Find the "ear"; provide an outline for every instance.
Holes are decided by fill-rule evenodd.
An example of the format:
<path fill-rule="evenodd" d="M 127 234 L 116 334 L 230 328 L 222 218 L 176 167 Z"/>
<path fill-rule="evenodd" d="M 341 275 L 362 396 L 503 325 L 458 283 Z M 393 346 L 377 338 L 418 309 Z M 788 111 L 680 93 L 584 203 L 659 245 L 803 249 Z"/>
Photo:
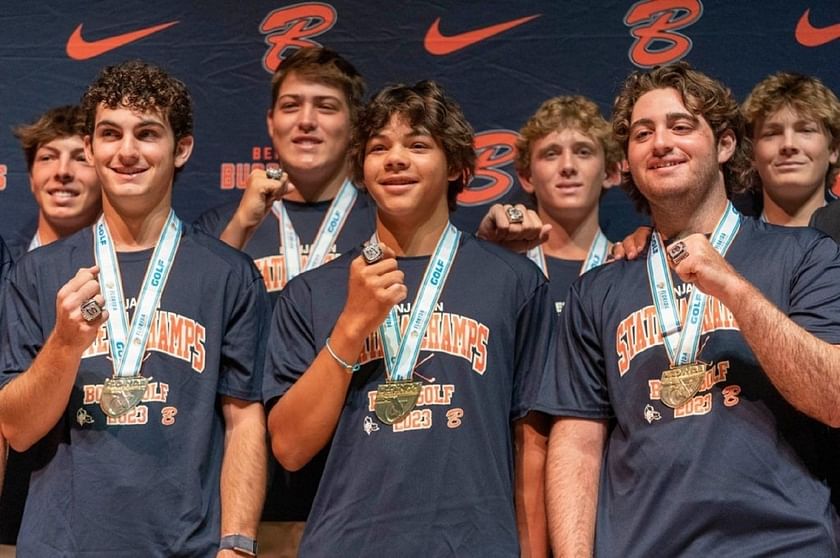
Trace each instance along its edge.
<path fill-rule="evenodd" d="M 836 164 L 838 160 L 840 157 L 840 143 L 838 143 L 838 145 L 833 148 L 829 153 L 829 160 L 830 164 Z"/>
<path fill-rule="evenodd" d="M 92 139 L 91 135 L 84 135 L 84 148 L 85 156 L 86 160 L 89 165 L 94 165 L 93 156 Z"/>
<path fill-rule="evenodd" d="M 194 145 L 194 138 L 191 134 L 178 140 L 176 147 L 174 164 L 176 168 L 180 168 L 184 166 L 188 160 L 192 152 Z"/>
<path fill-rule="evenodd" d="M 267 132 L 269 137 L 273 138 L 273 123 L 272 119 L 273 111 L 273 107 L 267 110 L 266 116 L 266 120 Z"/>
<path fill-rule="evenodd" d="M 521 174 L 517 173 L 518 178 L 521 186 L 524 191 L 529 194 L 534 194 L 535 188 L 528 178 Z"/>
<path fill-rule="evenodd" d="M 621 169 L 622 163 L 619 162 L 615 164 L 610 168 L 605 169 L 603 184 L 603 189 L 606 190 L 621 183 Z"/>
<path fill-rule="evenodd" d="M 717 149 L 717 159 L 719 164 L 722 164 L 728 161 L 733 155 L 737 146 L 737 141 L 734 132 L 730 129 L 728 129 L 723 132 L 718 140 Z"/>

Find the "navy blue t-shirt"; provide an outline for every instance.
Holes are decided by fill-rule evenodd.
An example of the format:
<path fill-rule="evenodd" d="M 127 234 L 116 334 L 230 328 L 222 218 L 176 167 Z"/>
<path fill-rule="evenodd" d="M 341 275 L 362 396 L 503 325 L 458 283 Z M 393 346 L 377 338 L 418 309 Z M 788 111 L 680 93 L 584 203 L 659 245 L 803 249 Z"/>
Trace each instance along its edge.
<path fill-rule="evenodd" d="M 524 415 L 525 394 L 534 389 L 547 359 L 556 319 L 544 276 L 529 260 L 465 233 L 444 289 L 427 328 L 418 362 L 431 355 L 418 369 L 415 378 L 424 384 L 417 406 L 401 423 L 390 426 L 380 422 L 374 412 L 375 390 L 386 378 L 378 332 L 371 335 L 358 359 L 363 367 L 355 373 L 330 448 L 326 467 L 300 547 L 300 556 L 440 556 L 477 557 L 520 556 L 514 515 L 511 421 Z M 305 372 L 324 345 L 346 301 L 349 264 L 359 254 L 357 250 L 292 280 L 280 296 L 271 329 L 263 395 L 269 406 Z M 403 328 L 429 257 L 398 258 L 409 296 L 397 309 Z"/>
<path fill-rule="evenodd" d="M 218 402 L 220 395 L 250 401 L 260 400 L 268 312 L 267 296 L 258 272 L 247 257 L 213 238 L 186 227 L 152 324 L 141 373 L 152 380 L 141 403 L 131 412 L 116 419 L 107 418 L 98 405 L 103 380 L 113 375 L 105 324 L 83 356 L 66 411 L 55 427 L 30 450 L 34 465 L 18 546 L 20 555 L 130 557 L 214 556 L 220 539 L 220 474 L 224 443 L 224 422 Z M 0 387 L 28 368 L 55 324 L 55 294 L 80 268 L 94 265 L 92 230 L 87 228 L 74 235 L 27 254 L 14 268 L 4 288 Z M 138 291 L 153 250 L 118 254 L 129 316 L 133 315 Z"/>
<path fill-rule="evenodd" d="M 276 295 L 287 283 L 284 257 L 280 252 L 280 237 L 278 220 L 271 210 L 242 249 L 250 256 L 264 277 L 266 289 L 272 297 L 272 302 L 276 301 Z M 327 255 L 325 261 L 331 260 L 368 240 L 375 229 L 375 206 L 365 192 L 359 191 L 356 199 L 335 244 Z M 311 203 L 284 201 L 283 203 L 300 241 L 301 270 L 305 264 L 311 245 L 333 200 Z M 196 220 L 195 225 L 215 238 L 219 238 L 238 207 L 238 200 L 205 212 Z"/>
<path fill-rule="evenodd" d="M 562 312 L 570 286 L 577 280 L 584 262 L 575 260 L 566 260 L 545 255 L 544 258 L 546 265 L 550 282 L 550 290 L 551 296 L 555 309 L 558 314 Z"/>
<path fill-rule="evenodd" d="M 322 472 L 326 456 L 324 452 L 300 470 L 293 472 L 285 471 L 275 460 L 271 461 L 270 476 L 262 520 L 267 521 L 304 521 L 308 515 Z M 280 291 L 286 284 L 285 257 L 280 252 L 280 237 L 278 221 L 274 213 L 270 211 L 243 249 L 254 261 L 263 276 L 273 307 Z M 326 256 L 325 261 L 330 261 L 368 240 L 375 229 L 375 206 L 364 191 L 359 191 L 356 200 L 334 245 Z M 301 265 L 305 264 L 311 246 L 333 200 L 310 203 L 283 201 L 284 206 L 299 237 Z M 240 204 L 237 200 L 203 213 L 196 221 L 196 226 L 213 236 L 219 238 Z"/>
<path fill-rule="evenodd" d="M 714 298 L 707 299 L 699 359 L 711 365 L 696 397 L 677 409 L 668 408 L 659 399 L 660 376 L 669 365 L 650 292 L 646 256 L 634 261 L 621 261 L 593 270 L 572 286 L 560 321 L 555 370 L 548 371 L 530 408 L 554 415 L 611 421 L 601 478 L 595 541 L 597 556 L 836 556 L 835 515 L 825 481 L 826 471 L 819 452 L 828 428 L 793 408 L 769 381 L 744 340 L 730 311 Z M 726 256 L 728 262 L 796 323 L 826 342 L 840 344 L 840 250 L 830 239 L 813 230 L 776 227 L 741 216 L 741 226 Z M 681 283 L 674 273 L 674 292 L 683 315 L 692 286 Z"/>

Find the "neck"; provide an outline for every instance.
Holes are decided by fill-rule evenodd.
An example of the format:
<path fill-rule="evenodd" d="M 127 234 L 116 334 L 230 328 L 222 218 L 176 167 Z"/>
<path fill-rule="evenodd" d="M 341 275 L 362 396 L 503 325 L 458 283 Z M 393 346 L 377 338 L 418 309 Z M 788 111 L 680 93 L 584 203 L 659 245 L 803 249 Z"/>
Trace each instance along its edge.
<path fill-rule="evenodd" d="M 336 172 L 329 174 L 296 173 L 289 169 L 289 178 L 295 188 L 283 197 L 287 200 L 308 203 L 313 203 L 331 200 L 335 198 L 348 175 L 347 169 L 343 165 Z"/>
<path fill-rule="evenodd" d="M 798 200 L 776 199 L 765 190 L 763 194 L 763 213 L 765 220 L 769 223 L 782 226 L 808 226 L 812 215 L 819 208 L 825 205 L 825 196 L 822 188 L 817 188 L 806 200 Z"/>
<path fill-rule="evenodd" d="M 432 254 L 448 222 L 448 213 L 445 219 L 431 219 L 416 226 L 403 222 L 398 218 L 383 215 L 378 211 L 376 228 L 378 240 L 394 250 L 396 256 L 424 256 Z"/>
<path fill-rule="evenodd" d="M 598 209 L 597 205 L 584 215 L 552 215 L 540 207 L 537 212 L 544 224 L 551 224 L 552 228 L 547 241 L 542 244 L 543 251 L 547 256 L 568 260 L 581 260 L 585 259 L 599 229 L 598 214 Z"/>
<path fill-rule="evenodd" d="M 658 203 L 651 202 L 651 212 L 653 223 L 664 239 L 672 239 L 681 238 L 694 233 L 706 234 L 712 232 L 720 219 L 728 202 L 725 191 L 721 184 L 721 188 L 713 188 L 705 199 L 691 200 L 676 200 L 672 203 Z"/>
<path fill-rule="evenodd" d="M 51 223 L 45 218 L 43 214 L 39 214 L 38 225 L 36 232 L 36 235 L 41 246 L 47 245 L 76 231 L 65 231 Z"/>
<path fill-rule="evenodd" d="M 141 216 L 136 216 L 121 214 L 105 204 L 103 208 L 103 212 L 116 252 L 129 252 L 145 250 L 156 246 L 165 223 L 168 217 L 170 209 L 169 205 L 159 207 L 151 212 Z"/>

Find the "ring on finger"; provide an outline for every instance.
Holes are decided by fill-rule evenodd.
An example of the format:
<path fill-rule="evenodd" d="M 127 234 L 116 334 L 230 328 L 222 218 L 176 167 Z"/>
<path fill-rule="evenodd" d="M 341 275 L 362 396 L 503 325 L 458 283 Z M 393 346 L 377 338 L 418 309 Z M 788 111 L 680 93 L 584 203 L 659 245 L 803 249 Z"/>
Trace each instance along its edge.
<path fill-rule="evenodd" d="M 267 178 L 274 180 L 280 180 L 284 173 L 282 169 L 278 168 L 267 168 L 265 171 Z"/>
<path fill-rule="evenodd" d="M 81 304 L 80 308 L 81 314 L 85 321 L 90 322 L 96 321 L 102 315 L 102 307 L 93 299 L 89 299 Z"/>
<path fill-rule="evenodd" d="M 685 245 L 683 241 L 679 241 L 668 247 L 668 253 L 674 265 L 678 264 L 682 261 L 689 256 L 689 254 Z"/>
<path fill-rule="evenodd" d="M 514 206 L 509 206 L 504 209 L 510 224 L 519 224 L 523 223 L 524 219 L 524 213 L 518 208 Z"/>
<path fill-rule="evenodd" d="M 384 254 L 381 247 L 378 243 L 369 243 L 362 249 L 362 255 L 367 265 L 371 265 L 379 261 L 383 258 Z"/>

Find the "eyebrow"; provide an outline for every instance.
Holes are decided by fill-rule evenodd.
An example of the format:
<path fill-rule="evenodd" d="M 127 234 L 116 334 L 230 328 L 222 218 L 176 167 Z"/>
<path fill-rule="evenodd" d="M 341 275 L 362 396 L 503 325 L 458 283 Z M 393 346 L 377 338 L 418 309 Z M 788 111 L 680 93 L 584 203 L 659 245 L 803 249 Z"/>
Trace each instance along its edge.
<path fill-rule="evenodd" d="M 665 115 L 667 123 L 683 119 L 689 120 L 695 123 L 699 122 L 699 118 L 697 116 L 684 112 L 672 112 Z M 646 118 L 642 118 L 632 123 L 630 127 L 630 131 L 640 126 L 648 126 L 653 127 L 654 123 L 652 119 Z"/>
<path fill-rule="evenodd" d="M 331 95 L 317 95 L 312 97 L 316 102 L 320 101 L 329 100 L 335 101 L 341 103 L 342 103 L 342 99 L 337 96 Z M 296 100 L 304 99 L 308 96 L 299 94 L 286 93 L 279 96 L 278 100 L 285 98 L 290 98 Z"/>
<path fill-rule="evenodd" d="M 158 120 L 150 119 L 146 119 L 140 121 L 135 127 L 154 126 L 164 128 L 166 127 L 164 123 Z M 122 126 L 113 121 L 105 119 L 100 121 L 96 123 L 96 128 L 103 126 L 111 126 L 117 128 L 122 128 Z"/>

